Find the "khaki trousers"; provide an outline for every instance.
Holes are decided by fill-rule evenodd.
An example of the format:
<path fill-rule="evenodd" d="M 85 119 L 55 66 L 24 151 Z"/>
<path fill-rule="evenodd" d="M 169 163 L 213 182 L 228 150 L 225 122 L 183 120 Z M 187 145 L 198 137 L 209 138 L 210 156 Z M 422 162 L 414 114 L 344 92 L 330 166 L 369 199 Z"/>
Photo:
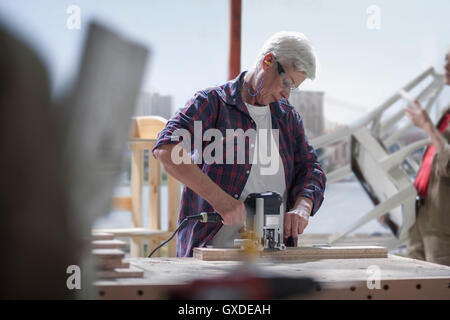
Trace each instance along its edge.
<path fill-rule="evenodd" d="M 430 218 L 425 210 L 421 210 L 423 206 L 418 207 L 416 222 L 409 232 L 408 255 L 410 258 L 422 260 L 434 263 L 446 265 L 450 266 L 450 234 L 438 230 L 431 227 Z"/>

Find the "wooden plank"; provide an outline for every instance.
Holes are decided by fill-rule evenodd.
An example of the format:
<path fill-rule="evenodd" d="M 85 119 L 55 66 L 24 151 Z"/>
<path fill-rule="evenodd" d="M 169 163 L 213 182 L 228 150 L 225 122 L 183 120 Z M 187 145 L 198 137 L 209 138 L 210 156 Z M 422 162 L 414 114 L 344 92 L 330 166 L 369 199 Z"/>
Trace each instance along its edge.
<path fill-rule="evenodd" d="M 143 246 L 143 242 L 142 238 L 132 237 L 130 243 L 130 256 L 134 258 L 137 257 L 143 257 L 143 250 L 144 252 Z"/>
<path fill-rule="evenodd" d="M 121 268 L 117 268 L 113 270 L 109 270 L 97 271 L 97 278 L 102 279 L 107 279 L 126 278 L 142 278 L 144 273 L 142 270 L 134 268 L 129 268 L 125 269 Z"/>
<path fill-rule="evenodd" d="M 290 260 L 340 259 L 382 258 L 387 258 L 388 251 L 387 248 L 373 246 L 359 247 L 356 246 L 352 247 L 310 247 L 288 248 L 285 250 L 266 250 L 259 252 L 259 257 L 285 261 Z M 194 258 L 206 261 L 229 261 L 242 260 L 245 258 L 244 251 L 240 249 L 199 248 L 194 248 Z"/>
<path fill-rule="evenodd" d="M 92 238 L 94 241 L 99 240 L 114 240 L 114 234 L 105 232 L 93 232 L 92 234 Z"/>
<path fill-rule="evenodd" d="M 336 246 L 375 246 L 388 247 L 388 244 L 395 240 L 395 236 L 390 232 L 389 233 L 385 233 L 374 235 L 367 234 L 363 233 L 358 233 L 341 239 L 334 244 Z M 328 245 L 328 240 L 331 234 L 303 234 L 298 237 L 298 243 L 302 246 L 324 245 Z"/>
<path fill-rule="evenodd" d="M 163 239 L 167 237 L 167 238 L 173 233 L 171 232 L 158 230 L 154 230 L 145 228 L 119 228 L 115 229 L 98 229 L 99 231 L 103 231 L 112 233 L 113 234 L 117 237 L 138 237 L 147 238 L 154 237 Z"/>
<path fill-rule="evenodd" d="M 131 265 L 127 262 L 125 262 L 121 259 L 98 259 L 96 265 L 97 269 L 106 270 L 113 270 L 116 268 L 129 268 L 130 266 Z"/>
<path fill-rule="evenodd" d="M 330 283 L 322 283 L 317 287 L 315 291 L 307 295 L 293 295 L 284 299 L 295 300 L 365 300 L 396 300 L 400 299 L 405 300 L 450 300 L 450 291 L 448 288 L 448 277 L 437 277 L 439 278 L 407 279 L 398 279 L 382 280 L 380 283 L 380 289 L 369 289 L 367 286 L 367 280 L 353 281 L 342 281 Z M 177 284 L 166 284 L 155 283 L 149 284 L 147 279 L 137 279 L 100 280 L 93 283 L 99 299 L 103 299 L 122 300 L 126 299 L 139 300 L 168 300 L 172 291 L 178 289 L 186 283 Z"/>
<path fill-rule="evenodd" d="M 169 199 L 168 208 L 168 231 L 174 231 L 178 226 L 178 216 L 180 204 L 180 182 L 170 175 L 168 173 L 168 201 Z"/>
<path fill-rule="evenodd" d="M 131 143 L 132 154 L 131 167 L 131 187 L 132 219 L 134 227 L 142 227 L 142 213 L 141 211 L 142 201 L 143 171 L 143 151 L 138 149 Z"/>
<path fill-rule="evenodd" d="M 114 197 L 113 200 L 113 206 L 114 210 L 132 211 L 132 206 L 131 197 Z"/>
<path fill-rule="evenodd" d="M 177 228 L 178 224 L 178 217 L 180 205 L 180 186 L 181 186 L 180 182 L 173 177 L 168 174 L 168 202 L 169 200 L 168 207 L 168 231 L 172 232 Z M 168 257 L 176 257 L 176 241 L 172 241 L 168 243 Z"/>
<path fill-rule="evenodd" d="M 450 291 L 448 287 L 450 279 L 450 267 L 391 255 L 386 258 L 360 259 L 311 260 L 301 261 L 255 261 L 255 268 L 272 275 L 282 275 L 288 277 L 310 277 L 320 282 L 320 289 L 312 299 L 369 299 L 368 296 L 373 299 L 450 299 Z M 119 298 L 124 299 L 167 299 L 167 297 L 156 295 L 161 290 L 172 290 L 192 281 L 225 276 L 242 268 L 242 261 L 203 261 L 192 258 L 137 258 L 127 260 L 133 266 L 144 271 L 144 277 L 140 279 L 124 279 L 95 281 L 94 286 L 100 293 L 103 299 Z M 367 289 L 368 269 L 376 266 L 380 268 L 381 290 Z"/>
<path fill-rule="evenodd" d="M 206 261 L 233 261 L 244 260 L 245 256 L 244 251 L 240 249 L 230 249 L 208 248 L 194 248 L 193 253 L 193 257 L 196 259 Z"/>
<path fill-rule="evenodd" d="M 103 269 L 112 270 L 115 268 L 126 267 L 129 265 L 121 260 L 126 256 L 123 251 L 116 249 L 93 249 L 92 252 L 96 260 L 95 262 L 98 269 Z"/>
<path fill-rule="evenodd" d="M 261 257 L 264 258 L 272 258 L 280 260 L 316 259 L 350 259 L 373 258 L 387 258 L 388 254 L 388 250 L 384 247 L 368 246 L 362 246 L 354 247 L 348 246 L 350 247 L 312 247 L 288 248 L 287 250 L 263 251 Z"/>
<path fill-rule="evenodd" d="M 136 117 L 132 119 L 132 123 L 130 133 L 130 137 L 132 138 L 155 139 L 160 131 L 162 131 L 168 121 L 164 118 L 159 116 L 142 116 L 140 117 Z"/>
<path fill-rule="evenodd" d="M 149 211 L 149 215 L 150 229 L 161 229 L 160 214 L 160 200 L 159 196 L 160 192 L 161 176 L 161 169 L 159 161 L 154 158 L 150 151 L 149 158 Z M 151 147 L 153 148 L 154 142 Z"/>
<path fill-rule="evenodd" d="M 113 239 L 115 240 L 96 240 L 91 243 L 92 249 L 124 249 L 126 246 L 126 242 L 119 240 Z"/>
<path fill-rule="evenodd" d="M 92 254 L 96 257 L 100 259 L 123 259 L 125 255 L 123 251 L 116 249 L 93 249 L 92 252 Z"/>
<path fill-rule="evenodd" d="M 153 147 L 156 141 L 157 140 L 148 140 L 150 141 L 145 140 L 139 141 L 141 140 L 134 140 L 130 142 L 133 148 L 136 150 L 142 151 L 147 150 L 151 150 Z"/>
<path fill-rule="evenodd" d="M 388 254 L 388 258 L 360 259 L 335 259 L 331 260 L 325 259 L 294 261 L 266 261 L 256 260 L 255 265 L 266 272 L 291 277 L 311 277 L 324 282 L 334 283 L 340 281 L 367 281 L 368 277 L 367 269 L 372 266 L 378 266 L 381 271 L 381 280 L 389 280 L 415 278 L 425 278 L 446 277 L 450 279 L 450 267 Z M 235 271 L 242 265 L 242 261 L 204 261 L 193 258 L 138 258 L 126 260 L 133 266 L 149 272 L 145 282 L 156 284 L 172 284 L 176 285 L 188 282 L 200 278 L 206 278 L 222 276 Z"/>

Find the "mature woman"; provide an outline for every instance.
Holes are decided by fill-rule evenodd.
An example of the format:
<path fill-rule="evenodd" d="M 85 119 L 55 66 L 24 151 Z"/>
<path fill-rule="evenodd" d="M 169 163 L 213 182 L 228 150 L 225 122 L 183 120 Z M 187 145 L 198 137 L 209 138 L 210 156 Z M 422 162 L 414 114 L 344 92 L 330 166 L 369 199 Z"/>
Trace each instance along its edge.
<path fill-rule="evenodd" d="M 152 153 L 163 165 L 170 174 L 186 185 L 182 197 L 179 221 L 191 215 L 214 211 L 221 215 L 223 222 L 218 224 L 191 222 L 178 234 L 177 249 L 177 256 L 191 256 L 193 247 L 200 247 L 211 244 L 217 247 L 227 247 L 232 244 L 246 217 L 246 210 L 243 202 L 248 194 L 269 191 L 275 191 L 283 197 L 284 219 L 284 236 L 291 239 L 302 233 L 308 222 L 308 218 L 318 210 L 322 202 L 326 179 L 313 148 L 306 139 L 301 117 L 288 102 L 291 89 L 296 88 L 307 78 L 315 78 L 315 56 L 310 42 L 303 34 L 295 32 L 279 32 L 268 39 L 263 46 L 254 66 L 251 70 L 242 72 L 237 78 L 222 85 L 197 92 L 187 105 L 174 116 L 160 134 Z M 190 163 L 175 163 L 173 157 L 174 144 L 178 144 L 178 139 L 173 139 L 176 131 L 180 129 L 195 137 L 191 141 L 198 139 L 195 135 L 198 131 L 203 137 L 206 131 L 224 133 L 229 129 L 254 130 L 266 130 L 274 133 L 269 141 L 273 147 L 269 148 L 266 144 L 247 144 L 244 151 L 230 155 L 230 149 L 224 158 L 238 159 L 240 155 L 245 155 L 245 162 L 221 163 L 221 159 L 213 163 L 200 162 Z M 277 163 L 273 171 L 266 173 L 265 163 L 250 158 L 249 154 L 256 153 L 256 147 L 274 151 L 269 158 Z M 212 144 L 201 139 L 197 146 L 200 156 L 194 158 L 202 160 L 202 146 Z M 276 138 L 276 131 L 279 143 L 272 143 Z M 231 152 L 235 153 L 235 148 L 231 148 Z"/>
<path fill-rule="evenodd" d="M 435 128 L 426 112 L 416 100 L 417 109 L 404 109 L 407 114 L 416 126 L 424 130 L 428 135 L 432 143 L 425 152 L 421 166 L 415 182 L 415 186 L 418 192 L 417 209 L 417 217 L 415 225 L 410 229 L 410 239 L 408 253 L 411 258 L 419 259 L 441 264 L 450 265 L 450 142 L 450 104 L 444 112 Z M 450 47 L 445 59 L 445 83 L 450 86 Z"/>

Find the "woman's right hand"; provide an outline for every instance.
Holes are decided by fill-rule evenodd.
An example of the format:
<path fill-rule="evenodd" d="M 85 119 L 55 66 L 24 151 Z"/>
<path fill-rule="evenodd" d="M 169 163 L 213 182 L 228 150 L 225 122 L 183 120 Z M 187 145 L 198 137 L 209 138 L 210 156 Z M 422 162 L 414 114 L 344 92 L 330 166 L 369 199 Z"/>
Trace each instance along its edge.
<path fill-rule="evenodd" d="M 242 224 L 246 219 L 246 213 L 245 204 L 241 201 L 237 200 L 230 196 L 231 195 L 226 194 L 226 196 L 222 197 L 218 204 L 214 206 L 215 211 L 220 214 L 225 225 L 231 225 Z"/>
<path fill-rule="evenodd" d="M 434 126 L 433 125 L 429 117 L 427 112 L 422 107 L 419 102 L 416 100 L 414 101 L 415 105 L 415 108 L 404 108 L 404 110 L 406 114 L 410 119 L 413 123 L 416 126 L 424 130 L 427 130 L 430 126 Z"/>

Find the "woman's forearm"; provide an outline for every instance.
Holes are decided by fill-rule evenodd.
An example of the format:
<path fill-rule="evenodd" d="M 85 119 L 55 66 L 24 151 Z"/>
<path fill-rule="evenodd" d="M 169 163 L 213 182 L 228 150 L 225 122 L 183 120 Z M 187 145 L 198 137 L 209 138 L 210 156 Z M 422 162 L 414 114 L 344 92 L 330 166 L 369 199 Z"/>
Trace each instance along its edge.
<path fill-rule="evenodd" d="M 426 131 L 430 138 L 432 143 L 435 147 L 437 152 L 440 152 L 445 142 L 443 138 L 440 134 L 435 126 L 430 122 L 424 129 Z"/>
<path fill-rule="evenodd" d="M 213 181 L 195 164 L 190 161 L 190 159 L 182 149 L 184 162 L 190 162 L 192 163 L 186 163 L 174 164 L 171 158 L 172 150 L 176 145 L 165 145 L 167 146 L 162 146 L 154 152 L 155 157 L 161 162 L 165 170 L 176 179 L 187 186 L 211 204 L 211 205 L 216 206 L 227 194 Z"/>

